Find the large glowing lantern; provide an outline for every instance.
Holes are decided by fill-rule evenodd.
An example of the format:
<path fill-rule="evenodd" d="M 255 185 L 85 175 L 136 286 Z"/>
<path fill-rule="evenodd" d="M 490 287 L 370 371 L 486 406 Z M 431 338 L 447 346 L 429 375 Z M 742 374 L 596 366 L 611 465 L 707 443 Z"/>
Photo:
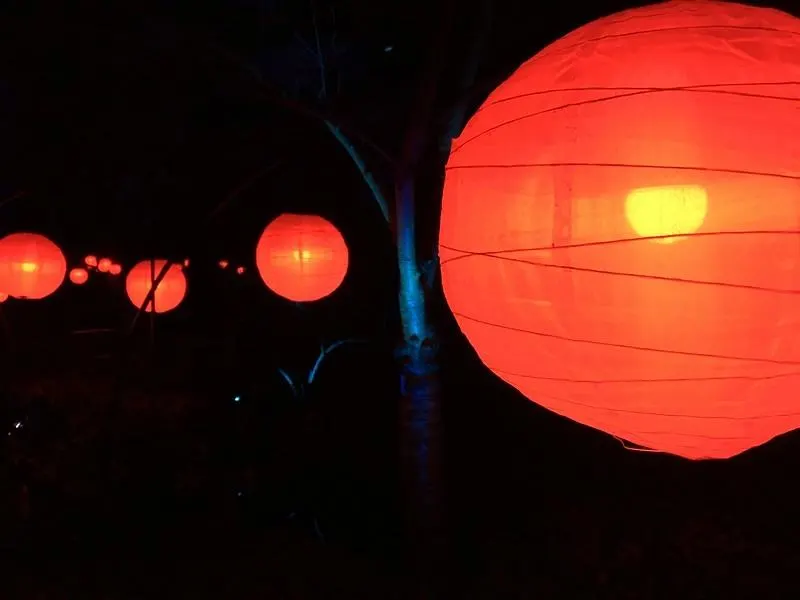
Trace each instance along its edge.
<path fill-rule="evenodd" d="M 256 262 L 259 273 L 266 285 L 277 294 L 293 301 L 301 302 L 318 300 L 331 294 L 340 286 L 347 272 L 349 255 L 347 246 L 341 234 L 332 223 L 319 216 L 294 214 L 283 214 L 271 222 L 263 232 L 256 249 Z"/>
<path fill-rule="evenodd" d="M 532 400 L 560 414 L 646 448 L 694 459 L 730 457 L 800 425 L 800 20 L 778 11 L 724 2 L 686 0 L 633 9 L 593 22 L 562 38 L 525 63 L 485 101 L 453 145 L 446 172 L 440 232 L 440 252 L 444 293 L 459 325 L 484 363 L 496 374 Z"/>
<path fill-rule="evenodd" d="M 147 295 L 152 288 L 152 283 L 166 264 L 165 260 L 159 259 L 155 260 L 146 260 L 138 263 L 129 271 L 126 280 L 126 292 L 132 303 L 138 308 L 145 302 Z M 186 293 L 187 285 L 185 276 L 178 265 L 172 264 L 163 278 L 157 286 L 154 295 L 155 313 L 163 313 L 172 310 L 181 303 Z M 145 308 L 146 312 L 152 312 L 154 303 L 149 303 Z"/>
<path fill-rule="evenodd" d="M 0 289 L 11 296 L 27 299 L 40 299 L 50 295 L 57 290 L 65 278 L 67 266 L 65 257 L 59 247 L 46 237 L 35 233 L 14 233 L 0 240 Z"/>

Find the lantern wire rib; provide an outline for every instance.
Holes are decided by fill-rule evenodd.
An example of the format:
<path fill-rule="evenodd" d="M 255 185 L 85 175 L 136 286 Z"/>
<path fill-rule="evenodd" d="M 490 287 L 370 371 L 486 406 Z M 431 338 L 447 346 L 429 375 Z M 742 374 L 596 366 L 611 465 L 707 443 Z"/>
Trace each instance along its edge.
<path fill-rule="evenodd" d="M 547 251 L 609 245 L 620 243 L 675 237 L 675 234 L 666 234 L 661 236 L 634 237 L 576 243 L 572 244 L 552 245 L 484 251 L 473 251 L 463 250 L 440 243 L 440 247 L 456 252 L 460 252 L 468 254 L 495 254 L 499 255 L 518 252 Z M 734 231 L 720 231 L 681 233 L 679 237 L 699 237 L 729 235 L 800 235 L 800 230 L 738 230 Z M 450 262 L 462 257 L 453 257 L 442 262 Z"/>
<path fill-rule="evenodd" d="M 530 390 L 531 394 L 539 398 L 544 398 L 557 403 L 562 403 L 589 409 L 624 414 L 664 417 L 669 418 L 683 418 L 695 420 L 748 421 L 800 416 L 800 412 L 794 412 L 764 415 L 744 416 L 718 415 L 703 415 L 676 413 L 666 413 L 636 410 L 596 405 L 541 393 L 535 390 Z M 742 438 L 721 438 L 696 434 L 661 431 L 649 432 L 641 431 L 642 434 L 666 435 L 671 434 L 693 437 L 702 437 L 708 439 L 744 439 Z"/>
<path fill-rule="evenodd" d="M 623 448 L 627 451 L 636 452 L 656 454 L 666 454 L 666 452 L 643 447 L 636 446 L 632 446 L 622 438 L 616 435 L 611 435 L 616 441 L 620 443 Z"/>
<path fill-rule="evenodd" d="M 566 342 L 579 343 L 647 352 L 705 358 L 712 358 L 724 360 L 750 362 L 795 366 L 800 366 L 800 361 L 793 361 L 754 357 L 746 357 L 697 352 L 693 352 L 670 349 L 641 346 L 563 336 L 557 334 L 534 331 L 487 321 L 466 315 L 456 311 L 452 311 L 456 317 L 491 327 L 542 337 L 562 340 Z"/>
<path fill-rule="evenodd" d="M 533 58 L 531 62 L 538 61 L 542 59 L 593 43 L 616 39 L 628 38 L 640 35 L 645 35 L 658 33 L 679 32 L 689 31 L 730 30 L 748 32 L 759 32 L 771 34 L 781 34 L 800 37 L 800 31 L 783 30 L 783 29 L 759 26 L 729 25 L 714 24 L 716 25 L 703 25 L 672 27 L 668 27 L 611 34 L 585 39 L 573 44 L 552 48 L 549 52 L 545 50 Z"/>
<path fill-rule="evenodd" d="M 750 171 L 746 170 L 715 167 L 706 167 L 682 165 L 663 165 L 641 164 L 607 163 L 555 162 L 557 163 L 520 163 L 473 165 L 457 165 L 447 166 L 445 170 L 490 169 L 542 168 L 551 167 L 588 167 L 657 169 L 681 171 L 690 171 L 754 176 L 767 177 L 800 181 L 800 175 L 796 175 L 768 172 Z"/>
<path fill-rule="evenodd" d="M 598 98 L 594 98 L 563 104 L 501 122 L 478 133 L 458 144 L 451 152 L 451 157 L 465 146 L 487 134 L 522 121 L 544 115 L 549 115 L 565 109 L 584 106 L 657 93 L 672 92 L 702 93 L 709 94 L 722 94 L 742 96 L 751 96 L 742 92 L 736 92 L 703 88 L 699 89 L 692 86 L 675 86 L 673 87 L 651 88 L 634 88 L 634 91 Z M 766 97 L 768 99 L 785 100 L 799 102 L 800 99 L 781 97 L 776 98 Z M 755 94 L 751 97 L 762 98 L 762 96 Z M 619 88 L 622 90 L 631 88 Z"/>
<path fill-rule="evenodd" d="M 518 94 L 488 102 L 477 110 L 475 114 L 482 112 L 488 108 L 525 98 L 570 92 L 597 92 L 601 91 L 638 92 L 645 93 L 667 91 L 680 91 L 723 94 L 759 99 L 798 101 L 797 97 L 762 94 L 714 89 L 719 88 L 777 86 L 783 86 L 800 85 L 800 81 L 785 81 L 781 82 L 747 82 L 698 84 L 686 86 L 647 87 L 635 86 L 591 86 L 571 88 L 556 88 Z M 628 95 L 614 96 L 593 100 L 608 100 L 629 96 Z M 552 108 L 547 110 L 553 110 L 573 106 L 573 103 Z"/>
<path fill-rule="evenodd" d="M 694 377 L 676 378 L 654 378 L 632 379 L 603 379 L 597 380 L 566 378 L 549 377 L 512 372 L 489 365 L 491 371 L 511 376 L 534 380 L 593 385 L 610 384 L 653 383 L 670 383 L 712 381 L 723 381 L 738 380 L 755 382 L 764 381 L 796 376 L 800 376 L 800 372 L 779 373 L 770 375 L 758 376 L 737 375 L 725 376 Z"/>
<path fill-rule="evenodd" d="M 574 266 L 574 265 L 553 264 L 504 256 L 496 256 L 491 253 L 474 252 L 442 261 L 442 266 L 457 259 L 461 259 L 476 256 L 480 256 L 537 267 L 614 276 L 635 278 L 640 279 L 671 282 L 692 285 L 702 285 L 788 295 L 800 295 L 800 290 L 794 289 L 770 288 L 770 287 L 714 281 L 662 276 L 642 273 L 623 272 Z"/>

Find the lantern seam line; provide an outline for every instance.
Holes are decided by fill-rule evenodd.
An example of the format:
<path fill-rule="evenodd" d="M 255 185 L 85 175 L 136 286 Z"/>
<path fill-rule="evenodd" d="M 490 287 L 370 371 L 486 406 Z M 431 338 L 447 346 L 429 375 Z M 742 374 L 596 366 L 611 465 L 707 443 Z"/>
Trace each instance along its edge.
<path fill-rule="evenodd" d="M 671 418 L 683 418 L 707 420 L 744 421 L 798 416 L 800 413 L 787 413 L 771 415 L 737 416 L 722 415 L 718 416 L 669 413 L 662 413 L 647 411 L 637 411 L 628 409 L 599 406 L 540 393 L 535 390 L 528 390 L 534 395 L 551 401 L 569 404 L 600 411 L 615 413 L 635 414 L 645 416 L 653 416 Z M 735 440 L 750 439 L 746 437 L 727 437 L 723 438 L 683 432 L 672 431 L 668 432 L 652 431 L 648 432 L 640 432 L 640 434 L 651 435 L 680 435 L 688 437 L 699 437 L 705 439 Z"/>
<path fill-rule="evenodd" d="M 527 114 L 497 124 L 465 140 L 451 151 L 451 157 L 466 145 L 487 134 L 528 119 L 552 113 L 569 108 L 579 107 L 593 104 L 663 92 L 678 92 L 719 94 L 738 95 L 745 95 L 740 92 L 727 92 L 723 90 L 716 90 L 692 89 L 690 85 L 661 88 L 633 88 L 637 91 L 600 98 L 595 98 L 568 103 Z M 785 98 L 789 100 L 800 101 L 800 99 Z"/>
<path fill-rule="evenodd" d="M 586 339 L 574 338 L 548 333 L 518 328 L 491 322 L 469 316 L 453 310 L 453 314 L 457 317 L 488 326 L 543 337 L 557 339 L 568 342 L 598 345 L 623 349 L 705 358 L 715 358 L 720 359 L 796 366 L 800 366 L 800 361 L 783 361 L 765 358 L 749 357 L 743 357 L 705 353 L 693 352 L 670 349 L 648 347 Z"/>
<path fill-rule="evenodd" d="M 597 163 L 564 162 L 560 163 L 519 163 L 499 164 L 447 165 L 445 171 L 467 169 L 502 169 L 548 167 L 601 167 L 624 168 L 660 169 L 666 170 L 693 171 L 768 177 L 800 181 L 800 175 L 752 171 L 715 167 L 705 167 L 681 165 L 626 164 L 622 163 Z"/>
<path fill-rule="evenodd" d="M 518 94 L 488 102 L 473 113 L 477 114 L 495 106 L 521 99 L 551 94 L 568 92 L 599 91 L 620 91 L 631 92 L 635 94 L 665 91 L 680 91 L 723 94 L 739 96 L 750 98 L 796 101 L 800 99 L 792 97 L 763 94 L 756 94 L 726 90 L 718 90 L 712 88 L 741 87 L 779 86 L 800 85 L 800 81 L 785 81 L 781 82 L 746 82 L 724 83 L 712 83 L 683 86 L 654 87 L 650 86 L 591 86 L 572 88 L 555 88 Z M 586 100 L 576 104 L 582 104 L 598 100 L 609 100 L 621 97 L 629 97 L 628 93 L 618 96 Z M 550 111 L 571 106 L 574 104 L 570 103 L 556 107 L 552 107 L 542 112 Z M 524 116 L 534 116 L 542 113 L 532 113 Z"/>
<path fill-rule="evenodd" d="M 522 65 L 521 69 L 541 60 L 587 44 L 607 41 L 608 40 L 626 38 L 646 34 L 689 31 L 726 30 L 771 33 L 776 33 L 795 36 L 800 36 L 800 31 L 785 30 L 763 26 L 727 25 L 716 24 L 714 25 L 702 25 L 658 28 L 657 29 L 630 31 L 631 32 L 609 34 L 597 37 L 583 39 L 578 42 L 565 46 L 558 46 L 551 48 L 549 52 L 544 50 Z M 613 21 L 603 25 L 613 25 Z"/>
<path fill-rule="evenodd" d="M 800 372 L 782 373 L 772 375 L 756 376 L 750 376 L 742 375 L 677 378 L 624 379 L 616 380 L 586 380 L 567 378 L 547 377 L 513 372 L 494 367 L 487 365 L 491 371 L 521 378 L 568 383 L 587 384 L 597 385 L 601 384 L 650 383 L 672 383 L 706 381 L 719 381 L 742 380 L 758 382 L 786 377 L 800 376 Z"/>
<path fill-rule="evenodd" d="M 721 287 L 770 293 L 789 295 L 800 295 L 800 289 L 788 289 L 772 288 L 747 284 L 739 284 L 727 282 L 697 280 L 677 277 L 671 277 L 641 273 L 623 272 L 560 264 L 552 264 L 496 255 L 492 253 L 482 253 L 472 252 L 458 257 L 454 257 L 441 262 L 441 267 L 456 260 L 479 256 L 501 260 L 537 267 L 562 269 L 562 270 L 603 275 L 617 276 L 676 283 Z M 641 239 L 653 239 L 645 237 Z"/>
<path fill-rule="evenodd" d="M 662 236 L 653 236 L 646 238 L 640 236 L 607 240 L 584 242 L 573 244 L 554 245 L 486 251 L 468 251 L 448 246 L 440 242 L 439 246 L 448 250 L 472 254 L 476 253 L 489 254 L 502 254 L 519 252 L 561 250 L 563 249 L 591 247 L 629 242 L 634 242 L 665 237 L 674 237 L 674 233 Z M 728 231 L 696 232 L 681 234 L 681 237 L 700 237 L 724 235 L 767 235 L 771 234 L 782 235 L 800 235 L 800 230 L 743 230 L 739 231 Z M 455 260 L 462 257 L 453 257 L 445 261 Z"/>

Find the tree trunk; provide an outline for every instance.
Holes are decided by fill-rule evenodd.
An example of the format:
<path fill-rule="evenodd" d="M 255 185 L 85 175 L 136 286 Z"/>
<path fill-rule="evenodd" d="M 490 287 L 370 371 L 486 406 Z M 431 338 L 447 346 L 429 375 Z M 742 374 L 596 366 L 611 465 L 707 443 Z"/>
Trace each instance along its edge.
<path fill-rule="evenodd" d="M 407 542 L 409 553 L 413 560 L 422 598 L 435 595 L 446 575 L 447 539 L 444 517 L 444 490 L 442 474 L 441 398 L 433 332 L 427 320 L 424 291 L 416 254 L 414 181 L 410 175 L 398 181 L 396 192 L 396 220 L 398 263 L 400 272 L 399 307 L 402 327 L 403 341 L 399 352 L 401 359 L 400 435 L 401 447 L 401 475 L 405 497 Z"/>

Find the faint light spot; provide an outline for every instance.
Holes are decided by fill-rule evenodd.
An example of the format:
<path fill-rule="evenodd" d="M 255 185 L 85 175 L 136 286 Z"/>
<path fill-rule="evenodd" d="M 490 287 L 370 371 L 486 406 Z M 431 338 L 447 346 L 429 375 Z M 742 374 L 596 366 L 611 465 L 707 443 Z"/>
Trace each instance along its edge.
<path fill-rule="evenodd" d="M 237 496 L 240 497 L 242 497 L 243 494 L 240 490 L 238 493 L 237 491 Z"/>
<path fill-rule="evenodd" d="M 384 52 L 390 52 L 393 50 L 393 46 L 391 45 L 389 45 L 384 48 Z"/>
<path fill-rule="evenodd" d="M 15 430 L 16 429 L 18 429 L 22 427 L 22 422 L 18 421 L 14 423 Z"/>
<path fill-rule="evenodd" d="M 234 396 L 233 400 L 235 403 L 239 403 L 241 399 L 241 397 L 237 395 L 238 396 Z"/>

